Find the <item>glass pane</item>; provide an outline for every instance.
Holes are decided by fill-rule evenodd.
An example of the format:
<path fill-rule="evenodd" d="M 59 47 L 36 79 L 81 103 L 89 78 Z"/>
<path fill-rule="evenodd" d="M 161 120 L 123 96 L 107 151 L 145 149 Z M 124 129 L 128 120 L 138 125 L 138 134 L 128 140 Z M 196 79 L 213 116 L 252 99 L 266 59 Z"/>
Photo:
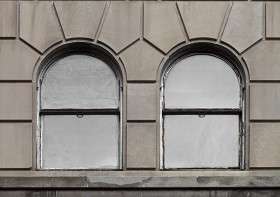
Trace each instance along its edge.
<path fill-rule="evenodd" d="M 117 115 L 89 115 L 79 118 L 74 115 L 47 115 L 42 117 L 43 130 L 42 131 L 42 168 L 52 169 L 50 168 L 71 169 L 87 169 L 91 168 L 106 169 L 120 169 L 119 160 L 119 120 Z"/>
<path fill-rule="evenodd" d="M 236 74 L 232 68 L 225 62 L 218 58 L 207 55 L 194 55 L 186 58 L 178 62 L 170 71 L 165 82 L 165 107 L 168 108 L 239 108 L 240 104 L 240 85 Z"/>
<path fill-rule="evenodd" d="M 239 115 L 207 115 L 202 118 L 197 115 L 169 115 L 164 117 L 164 156 L 165 168 L 218 168 L 239 167 L 239 161 L 238 156 L 239 148 Z"/>
<path fill-rule="evenodd" d="M 41 92 L 42 105 L 42 109 L 46 109 L 51 108 L 55 109 L 68 108 L 118 108 L 118 82 L 114 73 L 110 67 L 102 61 L 91 56 L 83 55 L 71 55 L 59 60 L 55 63 L 47 70 L 43 80 Z"/>

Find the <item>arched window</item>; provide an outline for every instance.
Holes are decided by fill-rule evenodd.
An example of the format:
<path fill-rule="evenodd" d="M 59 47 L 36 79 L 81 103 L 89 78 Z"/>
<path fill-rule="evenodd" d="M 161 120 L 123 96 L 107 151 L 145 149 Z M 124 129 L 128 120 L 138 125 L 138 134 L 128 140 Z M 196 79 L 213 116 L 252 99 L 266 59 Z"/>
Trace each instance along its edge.
<path fill-rule="evenodd" d="M 111 65 L 102 59 L 88 54 L 76 54 L 74 53 L 57 58 L 49 64 L 41 74 L 39 81 L 40 86 L 38 91 L 40 92 L 39 112 L 40 128 L 38 154 L 38 164 L 41 169 L 121 169 L 120 152 L 121 147 L 120 134 L 120 78 Z"/>
<path fill-rule="evenodd" d="M 229 62 L 220 57 L 205 53 L 206 54 L 196 54 L 185 56 L 175 60 L 167 69 L 164 74 L 162 81 L 162 126 L 162 159 L 161 165 L 163 169 L 188 168 L 240 168 L 241 155 L 242 149 L 241 142 L 242 102 L 241 80 L 238 72 Z"/>

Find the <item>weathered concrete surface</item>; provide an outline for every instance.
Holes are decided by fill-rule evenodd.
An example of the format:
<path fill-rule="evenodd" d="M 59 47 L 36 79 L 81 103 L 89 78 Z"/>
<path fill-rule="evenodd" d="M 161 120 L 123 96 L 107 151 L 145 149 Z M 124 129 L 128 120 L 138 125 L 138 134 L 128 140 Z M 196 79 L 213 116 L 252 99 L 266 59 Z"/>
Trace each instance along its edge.
<path fill-rule="evenodd" d="M 266 37 L 271 38 L 280 38 L 280 25 L 279 27 L 280 21 L 280 3 L 278 2 L 266 2 Z"/>
<path fill-rule="evenodd" d="M 31 168 L 32 162 L 32 123 L 5 123 L 1 122 L 0 125 L 0 168 L 19 168 L 17 169 L 23 168 L 28 169 L 26 168 Z"/>
<path fill-rule="evenodd" d="M 17 8 L 17 2 L 15 1 L 1 1 L 0 4 L 0 37 L 16 37 L 16 32 L 17 16 L 17 12 L 16 14 Z"/>
<path fill-rule="evenodd" d="M 89 38 L 93 39 L 94 38 L 103 12 L 105 7 L 106 3 L 105 1 L 55 1 L 55 6 L 57 10 L 58 15 L 62 25 L 66 39 L 77 37 L 80 38 Z"/>
<path fill-rule="evenodd" d="M 29 48 L 25 45 L 19 41 L 13 40 L 0 40 L 0 80 L 32 80 L 32 76 L 34 67 L 37 60 L 39 56 Z"/>
<path fill-rule="evenodd" d="M 144 2 L 144 38 L 166 53 L 178 44 L 184 42 L 185 38 L 182 25 L 180 23 L 179 17 L 176 11 L 175 2 Z"/>
<path fill-rule="evenodd" d="M 250 76 L 250 80 L 280 80 L 280 41 L 262 41 L 255 46 L 249 50 L 244 54 L 244 58 L 249 69 Z"/>
<path fill-rule="evenodd" d="M 0 102 L 0 120 L 32 120 L 32 84 L 30 83 L 0 83 L 0 93 L 1 97 Z"/>
<path fill-rule="evenodd" d="M 280 118 L 280 84 L 278 83 L 256 83 L 250 85 L 250 119 L 253 120 L 279 120 Z"/>
<path fill-rule="evenodd" d="M 137 43 L 133 46 L 129 48 L 122 54 L 121 55 L 121 60 L 123 61 L 127 74 L 127 80 L 129 81 L 133 80 L 138 81 L 143 81 L 147 80 L 156 81 L 157 71 L 157 70 L 162 59 L 163 59 L 163 55 L 162 55 L 157 51 L 146 43 L 142 41 Z"/>
<path fill-rule="evenodd" d="M 243 51 L 256 42 L 262 38 L 262 2 L 238 2 L 233 2 L 233 6 L 231 11 L 222 37 L 222 41 L 226 42 L 235 48 L 239 52 Z"/>
<path fill-rule="evenodd" d="M 156 167 L 156 158 L 157 160 L 156 151 L 156 123 L 127 123 L 127 168 L 132 169 L 148 169 L 155 169 Z"/>
<path fill-rule="evenodd" d="M 192 2 L 180 1 L 178 3 L 179 9 L 183 19 L 188 35 L 190 39 L 197 38 L 210 38 L 217 39 L 220 30 L 225 17 L 226 11 L 229 5 L 229 2 Z"/>
<path fill-rule="evenodd" d="M 251 123 L 250 126 L 250 167 L 263 168 L 273 168 L 280 167 L 280 159 L 279 155 L 280 145 L 280 123 Z"/>
<path fill-rule="evenodd" d="M 116 52 L 118 52 L 136 40 L 140 37 L 140 1 L 131 2 L 113 1 L 111 3 L 106 17 L 99 37 L 99 41 L 103 42 L 110 47 Z"/>
<path fill-rule="evenodd" d="M 156 112 L 157 114 L 156 107 L 156 85 L 154 84 L 128 84 L 127 87 L 127 119 L 130 120 L 156 120 Z"/>
<path fill-rule="evenodd" d="M 52 4 L 48 1 L 22 1 L 20 4 L 20 38 L 21 38 L 41 52 L 43 52 L 54 44 L 62 40 L 62 34 L 59 27 L 59 24 L 52 9 Z"/>
<path fill-rule="evenodd" d="M 280 186 L 280 176 L 192 176 L 162 177 L 164 176 L 159 177 L 143 176 L 144 177 L 126 176 L 113 177 L 111 176 L 92 176 L 86 177 L 0 177 L 0 188 L 34 188 L 40 188 L 71 188 L 80 189 L 91 188 L 100 189 L 105 188 L 110 189 L 116 188 L 120 189 L 147 188 L 161 189 L 170 188 L 259 188 L 276 188 Z"/>

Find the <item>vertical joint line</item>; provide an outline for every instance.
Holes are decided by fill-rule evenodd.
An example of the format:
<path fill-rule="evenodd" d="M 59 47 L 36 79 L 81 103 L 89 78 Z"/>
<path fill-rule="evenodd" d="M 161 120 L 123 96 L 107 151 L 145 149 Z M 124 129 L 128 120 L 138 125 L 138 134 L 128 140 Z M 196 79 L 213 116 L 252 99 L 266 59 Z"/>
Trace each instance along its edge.
<path fill-rule="evenodd" d="M 233 7 L 234 2 L 229 2 L 228 9 L 227 7 L 226 13 L 224 17 L 224 19 L 220 30 L 218 35 L 217 42 L 218 43 L 220 43 L 222 35 L 223 35 L 224 31 L 230 15 L 232 7 Z"/>
<path fill-rule="evenodd" d="M 141 30 L 140 36 L 140 40 L 142 40 L 144 36 L 144 2 L 140 1 L 140 5 L 141 3 L 140 8 L 140 32 Z"/>
<path fill-rule="evenodd" d="M 19 39 L 20 33 L 20 0 L 18 0 L 16 3 L 16 21 L 17 19 L 16 24 L 16 39 Z"/>
<path fill-rule="evenodd" d="M 187 34 L 187 30 L 184 23 L 182 15 L 181 15 L 179 7 L 177 1 L 175 4 L 176 9 L 175 7 L 177 13 L 179 17 L 179 19 L 183 28 L 183 30 L 185 34 L 186 42 L 189 43 L 190 42 L 188 32 Z"/>
<path fill-rule="evenodd" d="M 58 22 L 61 32 L 63 38 L 63 42 L 67 41 L 66 40 L 65 34 L 60 20 L 58 15 L 56 7 L 54 2 L 52 2 L 53 6 L 53 10 Z"/>
<path fill-rule="evenodd" d="M 107 15 L 111 2 L 107 1 L 103 11 L 103 13 L 100 20 L 96 33 L 94 37 L 94 43 L 97 43 L 97 41 L 99 37 L 103 26 L 105 21 L 105 19 Z"/>
<path fill-rule="evenodd" d="M 266 4 L 267 3 L 263 2 L 262 11 L 263 12 L 262 15 L 262 40 L 265 40 L 266 38 Z"/>

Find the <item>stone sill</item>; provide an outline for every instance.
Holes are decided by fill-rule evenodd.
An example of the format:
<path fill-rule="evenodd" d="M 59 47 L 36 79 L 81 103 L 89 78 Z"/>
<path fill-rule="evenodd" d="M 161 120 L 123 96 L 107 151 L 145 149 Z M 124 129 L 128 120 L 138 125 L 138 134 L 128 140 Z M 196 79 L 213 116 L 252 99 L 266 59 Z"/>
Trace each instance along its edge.
<path fill-rule="evenodd" d="M 76 172 L 43 172 L 33 172 L 17 172 L 20 173 L 28 173 L 22 176 L 18 176 L 15 172 L 13 176 L 11 171 L 9 173 L 2 171 L 0 175 L 5 174 L 10 174 L 10 176 L 0 176 L 0 188 L 43 188 L 88 189 L 96 189 L 109 188 L 120 189 L 167 188 L 273 188 L 280 187 L 280 171 L 274 170 L 269 171 L 242 171 L 244 172 L 237 171 L 223 172 L 219 171 L 215 172 L 197 172 L 159 172 L 155 173 L 145 171 L 138 173 L 140 172 L 103 172 L 105 174 L 111 173 L 111 176 L 106 175 L 106 176 L 100 174 L 101 172 L 92 172 L 92 175 L 83 175 Z M 69 177 L 65 173 L 69 173 Z M 136 176 L 132 174 L 139 174 Z M 147 174 L 141 176 L 140 174 Z"/>

